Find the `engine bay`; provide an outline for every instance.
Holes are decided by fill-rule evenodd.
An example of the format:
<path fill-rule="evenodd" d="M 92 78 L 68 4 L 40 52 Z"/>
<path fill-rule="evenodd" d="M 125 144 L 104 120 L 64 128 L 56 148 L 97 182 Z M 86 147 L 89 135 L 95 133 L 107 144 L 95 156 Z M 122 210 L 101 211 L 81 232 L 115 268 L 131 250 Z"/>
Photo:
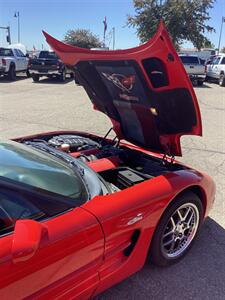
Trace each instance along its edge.
<path fill-rule="evenodd" d="M 127 188 L 165 173 L 178 170 L 182 170 L 184 167 L 176 163 L 167 161 L 163 159 L 152 156 L 128 146 L 121 145 L 118 141 L 82 134 L 59 134 L 57 135 L 52 134 L 48 135 L 40 135 L 30 138 L 24 138 L 17 141 L 47 152 L 54 155 L 58 153 L 62 153 L 70 163 L 79 159 L 97 173 L 100 178 L 109 186 L 109 189 L 112 193 Z"/>

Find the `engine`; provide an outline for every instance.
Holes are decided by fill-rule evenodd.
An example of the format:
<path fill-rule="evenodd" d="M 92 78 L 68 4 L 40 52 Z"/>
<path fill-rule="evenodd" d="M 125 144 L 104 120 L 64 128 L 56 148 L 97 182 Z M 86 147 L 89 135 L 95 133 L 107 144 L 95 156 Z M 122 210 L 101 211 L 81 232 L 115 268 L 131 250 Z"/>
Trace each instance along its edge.
<path fill-rule="evenodd" d="M 59 136 L 54 136 L 48 140 L 48 144 L 53 147 L 58 148 L 65 151 L 66 152 L 71 152 L 85 150 L 96 148 L 97 149 L 101 148 L 101 147 L 100 143 L 96 142 L 89 138 L 76 135 L 57 135 Z"/>
<path fill-rule="evenodd" d="M 69 163 L 76 159 L 79 159 L 100 175 L 111 187 L 112 192 L 127 188 L 144 181 L 167 172 L 183 169 L 181 165 L 175 164 L 166 164 L 162 159 L 151 156 L 140 151 L 123 146 L 122 147 L 113 142 L 100 138 L 91 136 L 67 134 L 60 134 L 58 135 L 38 136 L 20 141 L 26 144 L 59 157 L 61 157 Z"/>

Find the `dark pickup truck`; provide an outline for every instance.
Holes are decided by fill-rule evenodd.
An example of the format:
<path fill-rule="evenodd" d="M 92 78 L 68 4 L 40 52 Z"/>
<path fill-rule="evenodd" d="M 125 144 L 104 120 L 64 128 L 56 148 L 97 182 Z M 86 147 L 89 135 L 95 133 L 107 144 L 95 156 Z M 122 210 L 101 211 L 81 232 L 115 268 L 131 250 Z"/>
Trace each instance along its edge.
<path fill-rule="evenodd" d="M 63 64 L 63 63 L 57 56 L 54 51 L 40 51 L 40 52 L 37 58 L 31 58 L 29 62 L 29 67 L 28 65 L 30 75 L 33 79 L 34 82 L 38 82 L 40 78 L 40 77 L 45 76 L 50 78 L 55 77 L 59 79 L 63 82 L 65 81 L 67 73 L 68 75 L 69 73 L 72 79 L 74 76 L 73 71 Z"/>

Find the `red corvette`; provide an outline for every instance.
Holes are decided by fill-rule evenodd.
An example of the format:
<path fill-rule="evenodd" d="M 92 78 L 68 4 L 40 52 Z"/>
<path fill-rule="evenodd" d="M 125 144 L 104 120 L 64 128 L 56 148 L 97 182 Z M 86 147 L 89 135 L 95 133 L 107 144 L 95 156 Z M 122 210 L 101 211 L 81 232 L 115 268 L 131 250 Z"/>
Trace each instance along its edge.
<path fill-rule="evenodd" d="M 162 23 L 154 38 L 142 46 L 128 50 L 102 51 L 82 49 L 63 44 L 45 33 L 48 42 L 65 64 L 73 65 L 77 76 L 90 98 L 95 108 L 109 116 L 112 122 L 116 138 L 110 139 L 80 132 L 52 132 L 0 142 L 0 299 L 10 300 L 17 299 L 89 299 L 141 269 L 146 260 L 161 266 L 166 266 L 176 262 L 184 256 L 190 248 L 202 223 L 208 214 L 215 198 L 215 185 L 207 175 L 177 162 L 173 157 L 181 155 L 180 139 L 181 135 L 201 135 L 201 119 L 197 100 L 190 81 L 171 42 L 165 27 Z"/>

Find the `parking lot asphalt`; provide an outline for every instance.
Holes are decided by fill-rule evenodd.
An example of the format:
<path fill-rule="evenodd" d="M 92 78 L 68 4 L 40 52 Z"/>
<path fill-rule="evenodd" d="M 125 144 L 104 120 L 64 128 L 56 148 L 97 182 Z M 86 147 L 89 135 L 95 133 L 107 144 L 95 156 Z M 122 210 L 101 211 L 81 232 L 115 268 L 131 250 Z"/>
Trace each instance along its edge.
<path fill-rule="evenodd" d="M 225 89 L 215 84 L 208 83 L 201 87 L 195 88 L 201 110 L 203 126 L 203 137 L 188 136 L 182 137 L 183 156 L 180 160 L 191 166 L 209 174 L 215 181 L 217 188 L 216 200 L 209 217 L 202 228 L 194 246 L 186 257 L 180 263 L 168 268 L 158 268 L 148 264 L 140 271 L 129 278 L 95 298 L 99 300 L 122 299 L 186 299 L 225 299 Z M 31 79 L 20 77 L 14 82 L 9 82 L 0 77 L 0 138 L 12 138 L 40 132 L 65 129 L 87 131 L 104 135 L 110 127 L 110 121 L 103 114 L 92 109 L 92 105 L 82 87 L 69 80 L 65 83 L 44 79 L 37 83 L 33 83 Z"/>

